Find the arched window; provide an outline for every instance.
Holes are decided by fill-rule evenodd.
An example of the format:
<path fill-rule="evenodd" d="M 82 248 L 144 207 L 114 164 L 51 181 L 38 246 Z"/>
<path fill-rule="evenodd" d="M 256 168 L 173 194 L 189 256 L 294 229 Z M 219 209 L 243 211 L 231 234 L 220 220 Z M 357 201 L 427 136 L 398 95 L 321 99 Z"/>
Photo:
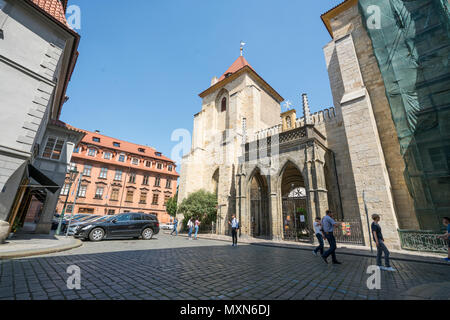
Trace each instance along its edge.
<path fill-rule="evenodd" d="M 288 129 L 290 129 L 292 127 L 291 118 L 292 117 L 286 117 L 286 124 Z"/>
<path fill-rule="evenodd" d="M 221 112 L 222 112 L 226 111 L 227 107 L 227 99 L 225 97 L 222 99 L 221 106 Z"/>

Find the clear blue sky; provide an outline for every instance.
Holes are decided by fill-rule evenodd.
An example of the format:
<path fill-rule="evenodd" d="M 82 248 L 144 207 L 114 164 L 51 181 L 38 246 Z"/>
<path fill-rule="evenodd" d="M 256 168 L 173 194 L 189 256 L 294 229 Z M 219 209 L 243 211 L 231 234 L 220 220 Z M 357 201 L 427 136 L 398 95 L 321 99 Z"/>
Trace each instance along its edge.
<path fill-rule="evenodd" d="M 185 128 L 192 132 L 193 115 L 201 110 L 201 100 L 197 95 L 209 87 L 211 78 L 222 74 L 239 55 L 239 44 L 241 40 L 246 41 L 245 57 L 257 72 L 286 99 L 291 101 L 297 109 L 301 111 L 301 93 L 307 92 L 313 112 L 333 105 L 322 47 L 331 39 L 319 16 L 343 0 L 225 0 L 169 0 L 165 1 L 147 0 L 120 1 L 116 0 L 70 0 L 68 4 L 77 4 L 81 9 L 81 31 L 80 56 L 67 93 L 70 99 L 63 107 L 61 120 L 80 128 L 92 131 L 98 129 L 103 134 L 136 143 L 151 146 L 169 157 L 175 143 L 170 140 L 173 129 Z"/>

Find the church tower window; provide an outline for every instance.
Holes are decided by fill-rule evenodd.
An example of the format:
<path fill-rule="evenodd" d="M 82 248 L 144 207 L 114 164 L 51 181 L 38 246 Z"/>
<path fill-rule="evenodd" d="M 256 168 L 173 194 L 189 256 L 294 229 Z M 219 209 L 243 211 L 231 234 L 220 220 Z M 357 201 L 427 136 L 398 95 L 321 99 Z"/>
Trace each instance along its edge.
<path fill-rule="evenodd" d="M 225 97 L 222 99 L 221 106 L 221 112 L 222 112 L 226 111 L 227 107 L 227 99 Z"/>

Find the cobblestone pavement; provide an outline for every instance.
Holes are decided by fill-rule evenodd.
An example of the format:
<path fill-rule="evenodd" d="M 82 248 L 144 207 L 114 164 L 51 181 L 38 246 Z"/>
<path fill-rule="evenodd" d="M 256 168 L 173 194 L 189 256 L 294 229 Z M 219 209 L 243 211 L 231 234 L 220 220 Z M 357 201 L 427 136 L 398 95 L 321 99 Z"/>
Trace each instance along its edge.
<path fill-rule="evenodd" d="M 327 265 L 309 251 L 249 245 L 241 245 L 236 248 L 225 242 L 209 240 L 188 241 L 185 237 L 171 237 L 165 234 L 160 234 L 152 241 L 134 240 L 103 241 L 99 243 L 85 242 L 83 247 L 64 252 L 35 257 L 0 261 L 0 299 L 141 299 L 238 299 L 242 300 L 264 299 L 401 299 L 400 294 L 410 289 L 427 284 L 450 282 L 450 266 L 415 262 L 393 261 L 393 265 L 399 272 L 382 272 L 381 290 L 369 290 L 366 285 L 367 267 L 375 262 L 373 258 L 348 255 L 338 255 L 343 265 Z M 70 264 L 81 267 L 81 290 L 69 290 L 65 284 L 69 275 L 65 272 Z M 449 299 L 450 295 L 442 298 Z"/>

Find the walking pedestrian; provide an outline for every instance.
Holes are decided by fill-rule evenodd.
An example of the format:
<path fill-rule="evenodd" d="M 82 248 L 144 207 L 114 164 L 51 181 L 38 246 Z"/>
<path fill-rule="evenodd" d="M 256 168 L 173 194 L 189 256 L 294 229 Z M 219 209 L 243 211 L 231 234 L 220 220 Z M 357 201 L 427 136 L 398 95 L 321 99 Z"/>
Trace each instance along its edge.
<path fill-rule="evenodd" d="M 237 220 L 234 214 L 233 214 L 231 218 L 232 219 L 228 221 L 228 224 L 231 225 L 232 231 L 232 246 L 237 247 L 237 230 L 239 230 L 239 223 L 238 218 Z"/>
<path fill-rule="evenodd" d="M 189 228 L 188 236 L 188 240 L 192 240 L 192 239 L 191 235 L 192 237 L 193 225 L 194 225 L 192 219 L 193 218 L 190 218 L 187 224 L 188 230 Z"/>
<path fill-rule="evenodd" d="M 389 259 L 390 253 L 384 243 L 384 239 L 382 233 L 380 225 L 379 226 L 380 216 L 377 214 L 373 214 L 372 217 L 373 221 L 371 227 L 373 238 L 376 244 L 377 250 L 377 266 L 381 269 L 387 271 L 396 271 L 392 266 L 391 268 Z M 385 264 L 384 268 L 382 265 L 382 256 L 384 252 Z"/>
<path fill-rule="evenodd" d="M 175 232 L 175 236 L 179 235 L 178 234 L 177 228 L 178 226 L 178 220 L 175 216 L 173 223 L 173 229 L 171 233 L 171 235 L 172 237 L 174 232 Z"/>
<path fill-rule="evenodd" d="M 446 231 L 447 230 L 445 234 L 437 237 L 439 238 L 447 240 L 448 246 L 448 257 L 443 259 L 446 260 L 444 261 L 450 262 L 450 218 L 448 217 L 444 217 L 443 219 L 443 223 L 446 227 Z"/>
<path fill-rule="evenodd" d="M 337 223 L 333 218 L 333 213 L 330 209 L 326 211 L 326 215 L 322 220 L 322 225 L 323 231 L 328 242 L 330 246 L 330 247 L 322 256 L 324 262 L 328 264 L 327 258 L 331 255 L 332 257 L 332 263 L 335 264 L 340 264 L 342 263 L 338 261 L 336 257 L 336 253 L 335 252 L 337 247 L 336 244 L 336 240 L 334 236 L 334 229 L 335 227 L 340 225 L 340 223 Z"/>
<path fill-rule="evenodd" d="M 195 221 L 195 225 L 194 223 L 195 228 L 195 232 L 194 239 L 197 240 L 199 239 L 197 238 L 199 229 L 200 221 L 198 220 L 198 216 Z"/>
<path fill-rule="evenodd" d="M 319 243 L 319 245 L 313 252 L 313 253 L 316 257 L 318 254 L 316 253 L 320 252 L 320 255 L 323 255 L 324 251 L 323 231 L 320 217 L 317 217 L 313 225 L 315 233 L 316 236 Z"/>

